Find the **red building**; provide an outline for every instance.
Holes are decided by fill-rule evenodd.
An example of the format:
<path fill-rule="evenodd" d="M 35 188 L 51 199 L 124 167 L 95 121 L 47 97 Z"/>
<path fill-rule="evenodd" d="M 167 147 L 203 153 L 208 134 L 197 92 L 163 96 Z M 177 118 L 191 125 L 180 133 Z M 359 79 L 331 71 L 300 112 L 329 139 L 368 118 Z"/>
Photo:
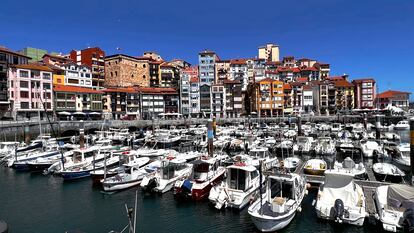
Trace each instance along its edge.
<path fill-rule="evenodd" d="M 105 52 L 98 47 L 94 47 L 76 51 L 77 50 L 72 50 L 70 53 L 70 58 L 79 65 L 81 65 L 81 64 L 90 66 L 92 69 L 92 84 L 93 88 L 97 89 L 101 89 L 104 87 L 105 71 L 105 66 L 104 68 L 105 63 L 104 60 L 105 56 Z"/>
<path fill-rule="evenodd" d="M 376 97 L 376 83 L 374 79 L 369 78 L 365 79 L 358 79 L 351 81 L 354 86 L 354 98 L 355 108 L 360 109 L 371 109 L 375 107 L 374 105 L 374 101 Z"/>

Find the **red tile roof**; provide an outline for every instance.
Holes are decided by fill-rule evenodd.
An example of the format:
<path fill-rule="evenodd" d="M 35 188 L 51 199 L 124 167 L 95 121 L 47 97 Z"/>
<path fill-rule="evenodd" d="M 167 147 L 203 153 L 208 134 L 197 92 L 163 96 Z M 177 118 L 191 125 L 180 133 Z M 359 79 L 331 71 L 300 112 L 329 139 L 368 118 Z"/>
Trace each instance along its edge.
<path fill-rule="evenodd" d="M 294 67 L 290 69 L 292 69 L 292 72 L 296 73 L 300 73 L 298 72 L 302 71 L 298 68 Z"/>
<path fill-rule="evenodd" d="M 338 80 L 333 80 L 335 86 L 340 87 L 353 87 L 353 85 L 351 83 L 344 79 L 336 79 Z"/>
<path fill-rule="evenodd" d="M 304 85 L 303 88 L 303 90 L 312 90 L 312 86 L 310 85 Z"/>
<path fill-rule="evenodd" d="M 283 86 L 283 89 L 292 89 L 292 87 L 289 83 L 285 83 Z"/>
<path fill-rule="evenodd" d="M 301 77 L 296 79 L 298 80 L 296 81 L 301 82 L 307 82 L 309 78 L 307 77 Z"/>
<path fill-rule="evenodd" d="M 54 85 L 53 90 L 56 92 L 66 92 L 83 93 L 101 94 L 103 94 L 103 91 L 91 89 L 91 88 L 78 87 L 74 86 L 58 85 Z"/>
<path fill-rule="evenodd" d="M 240 59 L 231 59 L 230 61 L 230 65 L 245 65 L 247 60 L 249 59 L 242 58 Z"/>
<path fill-rule="evenodd" d="M 13 67 L 20 69 L 26 69 L 33 70 L 46 71 L 50 72 L 54 71 L 52 69 L 45 65 L 35 63 L 32 63 L 28 64 L 23 64 L 17 65 L 13 65 Z"/>
<path fill-rule="evenodd" d="M 135 88 L 133 87 L 115 87 L 111 88 L 103 89 L 102 91 L 106 93 L 109 92 L 123 93 L 121 92 L 129 93 L 135 93 L 137 92 Z"/>
<path fill-rule="evenodd" d="M 357 83 L 360 84 L 358 83 L 369 82 L 374 82 L 375 84 L 375 80 L 371 78 L 366 78 L 362 79 L 355 79 L 351 82 L 353 83 Z"/>
<path fill-rule="evenodd" d="M 390 98 L 396 95 L 403 94 L 412 94 L 409 92 L 404 92 L 392 90 L 389 90 L 378 94 L 377 97 L 378 98 Z"/>

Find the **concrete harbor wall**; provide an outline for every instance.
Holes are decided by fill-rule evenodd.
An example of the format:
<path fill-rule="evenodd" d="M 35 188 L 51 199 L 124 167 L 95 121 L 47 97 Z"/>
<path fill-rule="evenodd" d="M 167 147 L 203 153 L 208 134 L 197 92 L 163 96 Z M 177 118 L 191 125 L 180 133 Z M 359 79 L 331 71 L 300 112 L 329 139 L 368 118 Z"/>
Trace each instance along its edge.
<path fill-rule="evenodd" d="M 47 121 L 41 121 L 42 128 L 42 132 L 45 132 L 62 136 L 70 136 L 78 133 L 80 128 L 83 128 L 87 134 L 91 130 L 95 130 L 108 129 L 109 127 L 122 128 L 130 128 L 131 130 L 152 128 L 152 126 L 157 127 L 182 126 L 197 125 L 206 125 L 209 120 L 205 118 L 193 118 L 189 119 L 177 119 L 173 120 L 167 119 L 143 120 L 114 120 L 78 121 L 54 121 L 50 123 Z M 40 132 L 39 122 L 35 121 L 28 122 L 28 121 L 13 122 L 7 121 L 0 121 L 0 140 L 11 140 L 15 138 L 19 140 L 27 133 L 34 136 L 39 134 Z M 268 124 L 286 122 L 297 123 L 297 117 L 273 117 L 271 118 L 225 118 L 217 119 L 217 124 L 220 125 L 230 124 L 255 123 L 264 123 Z M 340 115 L 336 116 L 305 116 L 301 117 L 301 123 L 312 122 L 316 123 L 321 122 L 333 122 L 348 123 L 363 122 L 363 117 L 358 115 Z M 400 116 L 388 116 L 382 118 L 384 123 L 396 123 L 405 118 Z M 375 117 L 368 117 L 368 122 L 375 123 Z"/>

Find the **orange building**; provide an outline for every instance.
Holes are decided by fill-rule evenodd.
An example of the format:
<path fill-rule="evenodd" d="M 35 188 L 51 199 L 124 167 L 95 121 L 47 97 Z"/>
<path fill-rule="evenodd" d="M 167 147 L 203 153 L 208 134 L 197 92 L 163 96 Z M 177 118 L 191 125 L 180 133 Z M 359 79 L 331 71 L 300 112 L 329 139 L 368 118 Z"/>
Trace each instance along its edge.
<path fill-rule="evenodd" d="M 256 108 L 259 115 L 263 117 L 269 117 L 281 115 L 283 114 L 284 104 L 284 99 L 283 82 L 281 81 L 275 80 L 268 78 L 259 81 L 256 85 L 255 90 L 255 94 Z"/>

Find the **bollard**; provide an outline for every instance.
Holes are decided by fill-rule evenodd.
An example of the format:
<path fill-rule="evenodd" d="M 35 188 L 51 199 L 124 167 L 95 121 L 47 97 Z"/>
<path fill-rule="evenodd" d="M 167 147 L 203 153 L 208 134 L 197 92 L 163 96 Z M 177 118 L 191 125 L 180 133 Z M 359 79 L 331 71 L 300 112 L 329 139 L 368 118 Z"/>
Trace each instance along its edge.
<path fill-rule="evenodd" d="M 27 120 L 25 123 L 24 129 L 25 141 L 26 145 L 29 145 L 31 140 L 30 135 L 30 128 L 29 123 Z"/>
<path fill-rule="evenodd" d="M 414 118 L 411 118 L 410 121 L 410 157 L 411 173 L 413 177 L 414 171 Z M 413 181 L 412 184 L 413 186 Z"/>
<path fill-rule="evenodd" d="M 381 126 L 380 121 L 380 115 L 376 115 L 375 120 L 376 118 L 376 140 L 380 140 L 380 124 Z"/>
<path fill-rule="evenodd" d="M 213 121 L 210 119 L 209 118 L 207 125 L 207 132 L 208 148 L 208 155 L 211 157 L 213 157 L 213 139 L 214 135 L 213 130 Z"/>
<path fill-rule="evenodd" d="M 298 135 L 298 136 L 302 136 L 302 128 L 301 125 L 302 127 L 301 123 L 302 125 L 301 121 L 301 117 L 299 115 L 297 118 Z"/>
<path fill-rule="evenodd" d="M 79 139 L 80 149 L 83 149 L 84 147 L 84 129 L 80 129 L 79 132 L 80 132 Z"/>

